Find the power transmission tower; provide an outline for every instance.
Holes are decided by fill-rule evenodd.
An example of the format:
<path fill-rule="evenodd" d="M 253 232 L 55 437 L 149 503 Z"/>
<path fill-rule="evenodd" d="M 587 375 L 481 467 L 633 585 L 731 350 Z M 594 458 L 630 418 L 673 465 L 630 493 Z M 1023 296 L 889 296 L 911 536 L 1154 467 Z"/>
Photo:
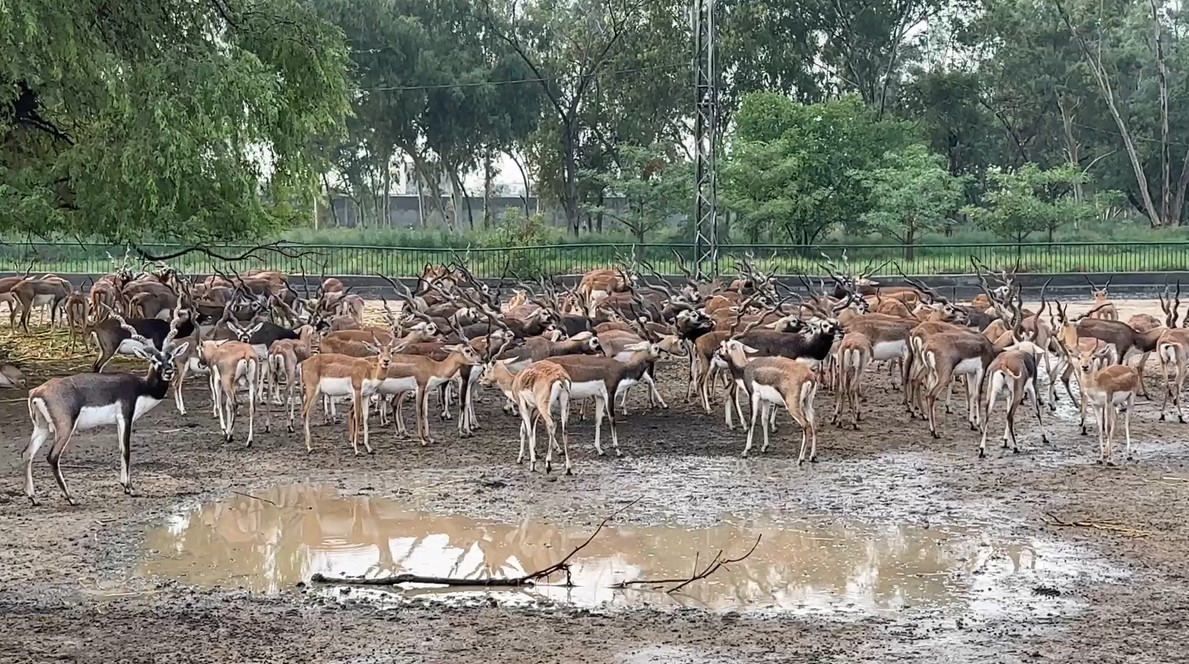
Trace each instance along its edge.
<path fill-rule="evenodd" d="M 717 186 L 718 84 L 716 53 L 716 37 L 717 33 L 716 10 L 717 0 L 694 0 L 693 13 L 695 39 L 694 50 L 695 97 L 696 102 L 694 135 L 695 141 L 695 183 L 694 220 L 695 226 L 694 271 L 700 277 L 717 273 L 718 253 L 717 226 Z"/>

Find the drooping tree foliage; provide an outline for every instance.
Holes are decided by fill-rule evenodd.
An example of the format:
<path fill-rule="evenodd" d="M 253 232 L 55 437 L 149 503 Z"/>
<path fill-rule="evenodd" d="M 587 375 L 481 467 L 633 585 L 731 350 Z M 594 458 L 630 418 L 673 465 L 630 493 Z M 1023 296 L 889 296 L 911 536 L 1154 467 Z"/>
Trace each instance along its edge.
<path fill-rule="evenodd" d="M 349 109 L 346 53 L 338 28 L 317 18 L 301 0 L 211 0 L 204 2 L 110 2 L 103 0 L 25 0 L 0 3 L 0 233 L 101 238 L 123 242 L 152 238 L 206 241 L 258 236 L 311 214 L 318 173 L 310 147 L 313 135 L 333 136 Z"/>

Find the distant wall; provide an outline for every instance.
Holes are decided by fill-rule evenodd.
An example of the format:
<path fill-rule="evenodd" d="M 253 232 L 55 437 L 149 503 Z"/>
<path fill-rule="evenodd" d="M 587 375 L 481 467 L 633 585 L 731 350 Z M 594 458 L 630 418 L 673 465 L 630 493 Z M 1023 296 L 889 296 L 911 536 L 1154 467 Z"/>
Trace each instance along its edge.
<path fill-rule="evenodd" d="M 422 205 L 427 219 L 427 227 L 438 227 L 447 225 L 430 196 L 424 196 L 419 203 L 417 195 L 395 195 L 390 198 L 389 211 L 389 226 L 400 228 L 416 228 L 420 226 Z M 319 212 L 319 226 L 324 227 L 356 227 L 360 225 L 361 214 L 359 206 L 353 199 L 339 196 L 335 198 L 333 211 L 324 205 Z M 525 211 L 526 199 L 515 196 L 497 196 L 489 200 L 493 216 L 498 219 L 510 210 Z M 469 203 L 476 227 L 480 226 L 483 218 L 484 198 L 471 196 L 462 201 L 457 227 L 469 227 L 467 203 Z M 561 226 L 565 224 L 564 211 L 559 207 L 546 204 L 539 211 L 550 223 Z M 606 207 L 616 210 L 623 210 L 627 202 L 622 198 L 613 198 L 606 201 Z M 530 196 L 527 201 L 527 207 L 531 215 L 538 213 L 538 200 L 536 196 Z M 444 196 L 442 203 L 448 215 L 454 213 L 454 200 Z M 369 226 L 373 224 L 374 215 L 366 215 Z M 371 206 L 371 201 L 365 201 L 365 205 Z M 607 225 L 614 225 L 608 220 Z"/>

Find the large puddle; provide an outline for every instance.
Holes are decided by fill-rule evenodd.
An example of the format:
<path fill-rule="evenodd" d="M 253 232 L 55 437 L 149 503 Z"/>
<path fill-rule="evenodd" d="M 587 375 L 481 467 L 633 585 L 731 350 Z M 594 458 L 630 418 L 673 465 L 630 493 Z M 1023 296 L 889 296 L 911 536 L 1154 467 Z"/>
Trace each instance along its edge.
<path fill-rule="evenodd" d="M 689 606 L 713 610 L 788 610 L 804 612 L 884 612 L 919 606 L 970 608 L 990 600 L 1009 601 L 1008 585 L 1030 596 L 1034 582 L 1054 583 L 1045 570 L 1070 572 L 1071 552 L 1054 544 L 997 542 L 969 529 L 848 524 L 834 519 L 779 520 L 775 516 L 746 520 L 727 519 L 716 526 L 702 529 L 609 525 L 573 559 L 573 588 L 541 585 L 529 589 L 491 593 L 497 600 L 515 602 L 553 600 L 589 607 Z M 315 573 L 374 577 L 402 573 L 463 578 L 512 577 L 549 567 L 588 538 L 594 527 L 553 525 L 531 519 L 515 524 L 420 512 L 393 500 L 366 496 L 341 496 L 331 487 L 291 486 L 202 505 L 178 514 L 148 535 L 143 573 L 198 586 L 280 593 L 308 580 Z M 754 554 L 672 595 L 644 586 L 629 590 L 613 588 L 624 580 L 689 578 L 696 564 L 704 565 L 721 549 L 727 557 L 740 556 L 762 535 Z M 397 596 L 435 592 L 426 588 L 396 589 Z M 456 588 L 439 596 L 459 597 Z"/>

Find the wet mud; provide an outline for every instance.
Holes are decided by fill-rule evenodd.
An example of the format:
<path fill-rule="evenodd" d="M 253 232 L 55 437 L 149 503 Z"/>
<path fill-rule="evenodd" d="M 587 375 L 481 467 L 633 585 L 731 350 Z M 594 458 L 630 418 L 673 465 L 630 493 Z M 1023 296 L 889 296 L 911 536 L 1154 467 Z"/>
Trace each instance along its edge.
<path fill-rule="evenodd" d="M 20 453 L 28 437 L 27 412 L 19 391 L 0 394 L 0 524 L 0 662 L 783 662 L 858 661 L 1031 662 L 1038 661 L 1185 662 L 1184 633 L 1189 614 L 1189 445 L 1189 425 L 1157 422 L 1159 402 L 1138 401 L 1133 417 L 1134 459 L 1118 467 L 1099 466 L 1096 436 L 1079 436 L 1076 416 L 1062 400 L 1056 414 L 1045 413 L 1050 442 L 1042 443 L 1031 420 L 1020 419 L 1021 453 L 999 450 L 1003 411 L 993 415 L 986 459 L 977 459 L 979 434 L 967 429 L 960 399 L 936 441 L 921 421 L 908 419 L 885 374 L 873 374 L 860 431 L 838 430 L 823 420 L 816 464 L 797 465 L 798 430 L 782 415 L 769 452 L 742 460 L 743 433 L 725 428 L 720 404 L 712 415 L 682 400 L 681 361 L 662 368 L 661 391 L 672 408 L 645 412 L 642 392 L 619 424 L 623 457 L 594 455 L 592 422 L 573 420 L 574 477 L 531 473 L 515 464 L 517 421 L 500 413 L 500 400 L 485 392 L 476 406 L 484 427 L 474 438 L 457 439 L 453 422 L 432 422 L 437 442 L 426 447 L 373 427 L 374 455 L 353 457 L 342 425 L 314 426 L 314 454 L 307 455 L 298 435 L 258 432 L 252 448 L 222 442 L 199 380 L 187 392 L 187 417 L 166 402 L 140 422 L 133 435 L 133 497 L 121 492 L 114 430 L 79 435 L 65 456 L 63 472 L 81 506 L 66 506 L 42 458 L 33 466 L 42 506 L 25 501 Z M 537 588 L 528 598 L 406 589 L 384 594 L 298 585 L 314 571 L 376 575 L 389 572 L 507 574 L 554 562 L 604 518 L 633 501 L 576 565 L 578 589 Z M 679 599 L 654 590 L 620 591 L 608 587 L 624 579 L 682 574 L 720 549 L 735 554 L 763 535 L 752 560 L 691 586 Z M 1148 371 L 1148 391 L 1159 396 L 1158 371 Z M 829 413 L 824 390 L 817 412 Z"/>

